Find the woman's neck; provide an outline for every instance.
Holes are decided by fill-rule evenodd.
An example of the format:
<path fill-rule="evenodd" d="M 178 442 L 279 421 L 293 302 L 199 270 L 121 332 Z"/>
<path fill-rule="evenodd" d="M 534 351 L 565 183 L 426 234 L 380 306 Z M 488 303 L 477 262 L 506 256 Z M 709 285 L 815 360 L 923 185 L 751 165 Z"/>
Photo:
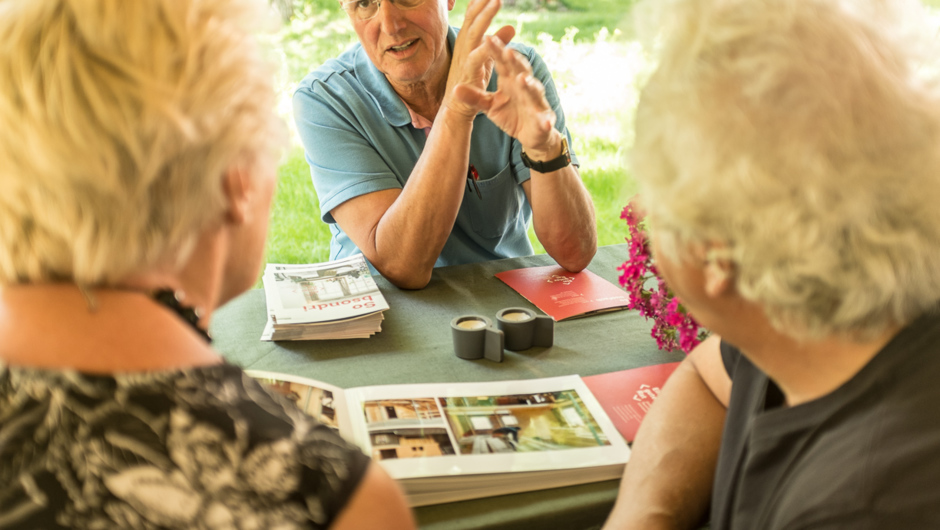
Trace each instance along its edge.
<path fill-rule="evenodd" d="M 217 364 L 223 361 L 188 323 L 172 310 L 151 298 L 148 292 L 126 288 L 90 288 L 83 291 L 73 284 L 60 283 L 4 287 L 0 292 L 0 336 L 5 337 L 0 349 L 0 357 L 6 364 L 48 369 L 71 369 L 91 373 L 109 373 L 170 370 Z"/>

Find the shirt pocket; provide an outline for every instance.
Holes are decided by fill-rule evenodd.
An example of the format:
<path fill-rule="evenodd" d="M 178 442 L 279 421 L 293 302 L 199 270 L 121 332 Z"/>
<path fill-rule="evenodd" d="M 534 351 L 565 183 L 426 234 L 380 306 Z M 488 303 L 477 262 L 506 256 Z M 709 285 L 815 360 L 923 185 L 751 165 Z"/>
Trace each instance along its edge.
<path fill-rule="evenodd" d="M 525 196 L 523 188 L 516 182 L 510 164 L 506 166 L 491 178 L 477 181 L 482 200 L 472 188 L 464 192 L 463 207 L 468 211 L 471 224 L 474 232 L 482 238 L 492 239 L 501 237 L 516 226 L 518 219 L 521 214 Z"/>

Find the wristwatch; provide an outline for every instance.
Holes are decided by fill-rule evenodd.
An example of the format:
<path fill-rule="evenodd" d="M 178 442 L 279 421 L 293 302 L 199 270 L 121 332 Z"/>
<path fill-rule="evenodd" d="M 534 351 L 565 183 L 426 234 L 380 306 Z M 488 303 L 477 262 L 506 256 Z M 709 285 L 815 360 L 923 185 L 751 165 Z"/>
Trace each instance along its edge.
<path fill-rule="evenodd" d="M 524 165 L 541 173 L 547 173 L 561 169 L 571 164 L 571 160 L 568 143 L 566 136 L 562 135 L 562 153 L 557 157 L 547 161 L 536 161 L 531 159 L 522 148 L 521 157 Z"/>

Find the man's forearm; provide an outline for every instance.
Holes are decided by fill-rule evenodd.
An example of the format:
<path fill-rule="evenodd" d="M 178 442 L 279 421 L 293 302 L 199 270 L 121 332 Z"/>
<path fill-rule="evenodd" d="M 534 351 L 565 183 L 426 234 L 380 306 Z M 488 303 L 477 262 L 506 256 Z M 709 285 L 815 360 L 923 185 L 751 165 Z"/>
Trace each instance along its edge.
<path fill-rule="evenodd" d="M 571 164 L 567 167 L 544 175 L 533 171 L 529 186 L 529 197 L 533 212 L 533 225 L 536 235 L 548 254 L 562 267 L 573 272 L 581 271 L 589 264 L 597 250 L 597 237 L 595 216 L 593 202 L 581 179 L 576 167 Z"/>
<path fill-rule="evenodd" d="M 441 110 L 424 150 L 400 195 L 381 218 L 374 231 L 374 266 L 392 282 L 404 287 L 423 287 L 429 280 L 433 267 L 453 229 L 463 196 L 469 157 L 469 148 L 472 122 L 466 122 Z"/>
<path fill-rule="evenodd" d="M 687 358 L 670 378 L 642 423 L 636 439 L 630 461 L 627 466 L 615 507 L 604 529 L 673 529 L 696 528 L 701 524 L 709 503 L 725 415 L 725 407 L 705 384 L 691 359 Z"/>

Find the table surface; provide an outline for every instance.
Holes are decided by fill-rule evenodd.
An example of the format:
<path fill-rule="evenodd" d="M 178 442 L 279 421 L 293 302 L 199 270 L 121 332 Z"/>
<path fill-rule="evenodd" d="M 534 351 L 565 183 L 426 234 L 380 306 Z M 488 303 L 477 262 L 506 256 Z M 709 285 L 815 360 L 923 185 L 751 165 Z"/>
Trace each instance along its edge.
<path fill-rule="evenodd" d="M 634 311 L 616 311 L 555 323 L 554 346 L 517 352 L 506 351 L 503 363 L 459 360 L 453 353 L 450 323 L 456 315 L 479 314 L 494 320 L 496 312 L 507 307 L 525 307 L 542 312 L 493 275 L 504 270 L 555 264 L 547 254 L 435 269 L 428 287 L 418 291 L 400 290 L 379 276 L 374 279 L 391 307 L 386 313 L 381 332 L 368 339 L 268 342 L 259 341 L 267 314 L 262 290 L 249 291 L 216 312 L 211 327 L 215 347 L 231 362 L 244 368 L 288 373 L 312 378 L 344 388 L 383 384 L 441 382 L 464 382 L 527 379 L 573 374 L 584 376 L 680 360 L 684 357 L 680 352 L 660 352 L 649 333 L 651 325 Z M 597 529 L 610 511 L 619 481 L 604 482 L 417 508 L 415 512 L 422 529 L 493 528 Z M 611 282 L 617 283 L 617 267 L 627 256 L 626 244 L 601 247 L 588 269 Z"/>

